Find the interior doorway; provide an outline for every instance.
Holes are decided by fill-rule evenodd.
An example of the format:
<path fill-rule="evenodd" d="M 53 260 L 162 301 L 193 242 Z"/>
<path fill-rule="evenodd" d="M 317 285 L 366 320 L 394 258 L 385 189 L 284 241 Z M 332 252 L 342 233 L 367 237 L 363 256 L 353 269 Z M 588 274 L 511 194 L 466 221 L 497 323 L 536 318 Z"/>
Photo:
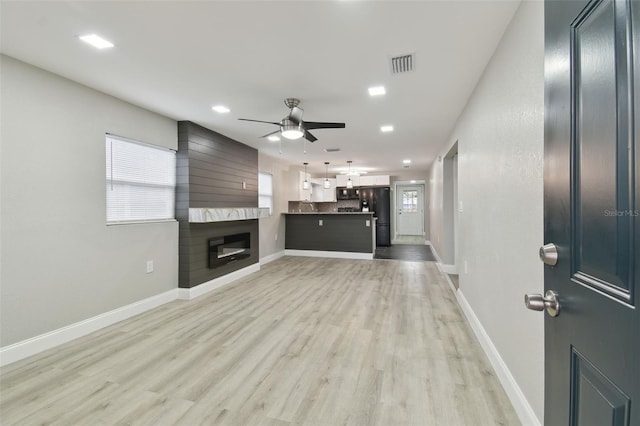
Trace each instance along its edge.
<path fill-rule="evenodd" d="M 444 272 L 451 274 L 458 274 L 459 225 L 459 213 L 461 205 L 458 195 L 458 143 L 457 140 L 443 159 L 443 218 L 442 267 Z"/>

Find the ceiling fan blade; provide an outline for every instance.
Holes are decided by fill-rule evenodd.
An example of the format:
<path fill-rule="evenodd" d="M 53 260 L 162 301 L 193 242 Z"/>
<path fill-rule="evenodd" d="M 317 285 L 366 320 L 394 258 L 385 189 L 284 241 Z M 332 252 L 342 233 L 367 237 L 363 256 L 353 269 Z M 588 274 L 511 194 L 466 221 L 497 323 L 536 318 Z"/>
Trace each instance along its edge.
<path fill-rule="evenodd" d="M 345 123 L 320 122 L 310 122 L 304 121 L 304 127 L 307 129 L 312 129 L 333 128 L 345 128 Z"/>
<path fill-rule="evenodd" d="M 278 133 L 280 132 L 280 130 L 276 130 L 276 131 L 266 134 L 260 137 L 261 138 L 265 138 Z"/>
<path fill-rule="evenodd" d="M 298 124 L 302 121 L 303 111 L 304 110 L 296 106 L 291 109 L 291 111 L 289 117 L 289 119 L 295 123 L 296 124 Z"/>
<path fill-rule="evenodd" d="M 305 129 L 304 134 L 305 139 L 306 139 L 311 142 L 315 142 L 317 139 L 316 137 L 306 130 Z"/>
<path fill-rule="evenodd" d="M 280 126 L 280 123 L 278 122 L 272 122 L 259 120 L 249 119 L 240 118 L 237 120 L 243 121 L 256 122 L 272 124 Z"/>

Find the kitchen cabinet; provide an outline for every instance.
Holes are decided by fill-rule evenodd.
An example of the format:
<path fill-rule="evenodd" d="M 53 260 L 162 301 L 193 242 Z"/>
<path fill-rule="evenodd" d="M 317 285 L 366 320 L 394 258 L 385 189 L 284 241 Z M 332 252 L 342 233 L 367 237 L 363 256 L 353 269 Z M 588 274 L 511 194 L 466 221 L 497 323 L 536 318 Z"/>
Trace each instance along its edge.
<path fill-rule="evenodd" d="M 353 187 L 362 187 L 385 186 L 390 186 L 390 175 L 362 175 L 364 176 L 352 175 L 351 178 L 353 182 Z M 347 175 L 337 175 L 337 187 L 346 187 Z"/>
<path fill-rule="evenodd" d="M 337 183 L 336 179 L 328 178 L 331 184 L 329 189 L 323 187 L 323 197 L 325 202 L 336 202 L 337 200 L 336 195 L 336 191 Z"/>
<path fill-rule="evenodd" d="M 359 186 L 374 186 L 375 184 L 375 176 L 368 176 L 364 175 L 366 176 L 360 176 L 360 179 Z"/>
<path fill-rule="evenodd" d="M 330 183 L 330 188 L 324 188 L 325 179 L 324 178 L 320 179 L 316 179 L 312 180 L 312 201 L 317 202 L 337 202 L 336 193 L 336 179 L 330 178 L 328 179 Z"/>
<path fill-rule="evenodd" d="M 347 185 L 347 181 L 350 176 L 351 179 L 354 187 L 360 186 L 360 178 L 362 178 L 358 175 L 353 175 L 349 176 L 345 175 L 337 175 L 337 186 L 340 187 L 346 187 Z"/>
<path fill-rule="evenodd" d="M 310 174 L 302 171 L 291 171 L 290 174 L 290 192 L 289 201 L 311 201 L 312 197 L 312 188 Z M 309 189 L 303 189 L 303 183 L 305 179 L 309 181 Z"/>
<path fill-rule="evenodd" d="M 305 255 L 305 251 L 321 251 L 326 256 L 336 252 L 341 252 L 343 257 L 366 259 L 372 259 L 375 248 L 375 235 L 376 227 L 372 212 L 366 213 L 319 213 L 285 213 L 286 228 L 285 237 L 285 250 L 292 250 L 291 255 Z M 350 257 L 344 255 L 350 253 Z"/>
<path fill-rule="evenodd" d="M 373 176 L 375 179 L 374 186 L 390 186 L 390 176 L 388 175 L 376 175 L 378 176 Z"/>

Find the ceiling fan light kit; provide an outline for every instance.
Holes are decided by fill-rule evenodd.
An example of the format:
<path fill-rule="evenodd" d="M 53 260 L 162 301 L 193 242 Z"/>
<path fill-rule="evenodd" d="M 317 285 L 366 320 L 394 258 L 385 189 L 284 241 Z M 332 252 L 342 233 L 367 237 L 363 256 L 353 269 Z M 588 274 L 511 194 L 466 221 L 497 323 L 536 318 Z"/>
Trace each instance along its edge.
<path fill-rule="evenodd" d="M 308 131 L 315 129 L 338 128 L 345 128 L 345 123 L 329 122 L 306 122 L 302 120 L 303 110 L 298 107 L 299 99 L 295 98 L 288 98 L 284 101 L 286 106 L 290 109 L 289 115 L 278 122 L 274 122 L 250 119 L 239 118 L 238 120 L 264 123 L 276 125 L 280 127 L 279 131 L 272 132 L 262 137 L 268 137 L 276 133 L 281 133 L 282 137 L 292 140 L 299 139 L 303 137 L 310 142 L 314 142 L 318 139 Z"/>
<path fill-rule="evenodd" d="M 302 125 L 293 123 L 290 119 L 283 119 L 281 127 L 281 135 L 285 138 L 290 140 L 294 140 L 299 139 L 304 135 L 304 131 L 302 129 Z"/>

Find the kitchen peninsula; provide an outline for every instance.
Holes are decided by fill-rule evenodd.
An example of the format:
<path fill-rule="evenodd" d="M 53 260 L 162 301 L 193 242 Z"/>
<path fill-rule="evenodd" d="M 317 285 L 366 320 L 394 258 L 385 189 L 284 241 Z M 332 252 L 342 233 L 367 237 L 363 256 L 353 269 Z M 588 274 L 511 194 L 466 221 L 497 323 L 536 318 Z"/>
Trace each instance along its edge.
<path fill-rule="evenodd" d="M 358 259 L 372 259 L 375 251 L 375 219 L 372 212 L 286 212 L 286 228 L 285 251 L 286 255 L 303 256 L 332 257 Z"/>

